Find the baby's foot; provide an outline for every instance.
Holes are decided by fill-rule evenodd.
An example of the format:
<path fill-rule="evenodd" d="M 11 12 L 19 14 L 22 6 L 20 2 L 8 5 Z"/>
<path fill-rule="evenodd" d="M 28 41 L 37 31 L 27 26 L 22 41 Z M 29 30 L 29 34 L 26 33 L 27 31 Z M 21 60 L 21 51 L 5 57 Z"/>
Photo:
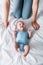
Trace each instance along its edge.
<path fill-rule="evenodd" d="M 16 53 L 20 56 L 21 56 L 21 53 L 19 52 Z"/>
<path fill-rule="evenodd" d="M 23 56 L 23 58 L 26 62 L 26 56 Z"/>
<path fill-rule="evenodd" d="M 26 55 L 23 53 L 22 54 L 23 58 L 26 62 Z"/>

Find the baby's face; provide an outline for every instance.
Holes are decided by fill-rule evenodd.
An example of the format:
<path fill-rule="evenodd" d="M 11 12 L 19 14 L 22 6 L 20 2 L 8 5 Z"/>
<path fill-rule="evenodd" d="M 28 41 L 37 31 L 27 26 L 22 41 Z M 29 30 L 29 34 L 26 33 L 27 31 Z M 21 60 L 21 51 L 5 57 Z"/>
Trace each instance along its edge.
<path fill-rule="evenodd" d="M 17 24 L 17 28 L 19 31 L 23 31 L 27 28 L 26 27 L 23 21 L 19 21 Z"/>

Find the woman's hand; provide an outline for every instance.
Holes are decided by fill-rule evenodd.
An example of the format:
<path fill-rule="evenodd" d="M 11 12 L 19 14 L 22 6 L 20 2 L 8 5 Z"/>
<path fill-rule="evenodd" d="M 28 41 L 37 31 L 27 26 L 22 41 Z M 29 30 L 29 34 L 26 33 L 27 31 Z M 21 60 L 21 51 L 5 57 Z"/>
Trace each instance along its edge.
<path fill-rule="evenodd" d="M 32 25 L 35 30 L 37 30 L 41 27 L 40 26 L 35 20 L 34 22 L 33 20 Z"/>
<path fill-rule="evenodd" d="M 36 19 L 36 15 L 35 18 L 32 14 L 32 25 L 35 30 L 37 30 L 41 27 L 40 26 L 37 22 Z"/>
<path fill-rule="evenodd" d="M 9 24 L 9 22 L 4 22 L 4 27 L 7 28 Z"/>

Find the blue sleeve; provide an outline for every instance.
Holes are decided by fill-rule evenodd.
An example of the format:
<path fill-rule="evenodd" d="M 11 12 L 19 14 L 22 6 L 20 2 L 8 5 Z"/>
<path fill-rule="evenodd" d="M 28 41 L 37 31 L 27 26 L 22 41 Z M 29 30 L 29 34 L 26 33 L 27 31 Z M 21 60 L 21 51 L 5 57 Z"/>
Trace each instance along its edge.
<path fill-rule="evenodd" d="M 16 33 L 16 37 L 18 33 L 18 32 L 17 30 Z"/>
<path fill-rule="evenodd" d="M 29 31 L 27 31 L 28 39 L 29 37 Z"/>

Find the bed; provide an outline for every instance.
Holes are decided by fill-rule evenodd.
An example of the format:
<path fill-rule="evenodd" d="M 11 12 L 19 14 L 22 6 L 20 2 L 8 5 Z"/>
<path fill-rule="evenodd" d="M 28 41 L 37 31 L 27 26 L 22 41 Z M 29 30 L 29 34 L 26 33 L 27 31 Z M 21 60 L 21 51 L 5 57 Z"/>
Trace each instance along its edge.
<path fill-rule="evenodd" d="M 43 65 L 43 0 L 40 0 L 39 4 L 39 8 L 38 12 L 37 21 L 40 25 L 40 29 L 36 31 L 31 27 L 33 26 L 29 27 L 31 26 L 28 27 L 31 28 L 33 30 L 33 34 L 32 38 L 31 38 L 29 43 L 30 47 L 30 51 L 28 55 L 27 56 L 26 61 L 24 61 L 22 56 L 18 56 L 15 52 L 15 50 L 13 44 L 14 41 L 12 37 L 12 32 L 13 28 L 12 30 L 13 26 L 13 22 L 16 21 L 16 19 L 14 20 L 13 16 L 10 20 L 11 21 L 12 21 L 10 25 L 7 29 L 4 28 L 2 24 L 3 24 L 2 20 L 3 22 L 2 18 L 3 20 L 2 16 L 1 11 L 2 13 L 1 6 L 1 0 L 0 3 L 0 65 Z M 26 24 L 30 23 L 28 24 L 31 25 L 31 23 L 27 21 L 31 21 L 31 19 L 27 20 L 23 20 L 28 22 Z M 21 20 L 22 20 L 22 19 L 21 18 Z"/>

